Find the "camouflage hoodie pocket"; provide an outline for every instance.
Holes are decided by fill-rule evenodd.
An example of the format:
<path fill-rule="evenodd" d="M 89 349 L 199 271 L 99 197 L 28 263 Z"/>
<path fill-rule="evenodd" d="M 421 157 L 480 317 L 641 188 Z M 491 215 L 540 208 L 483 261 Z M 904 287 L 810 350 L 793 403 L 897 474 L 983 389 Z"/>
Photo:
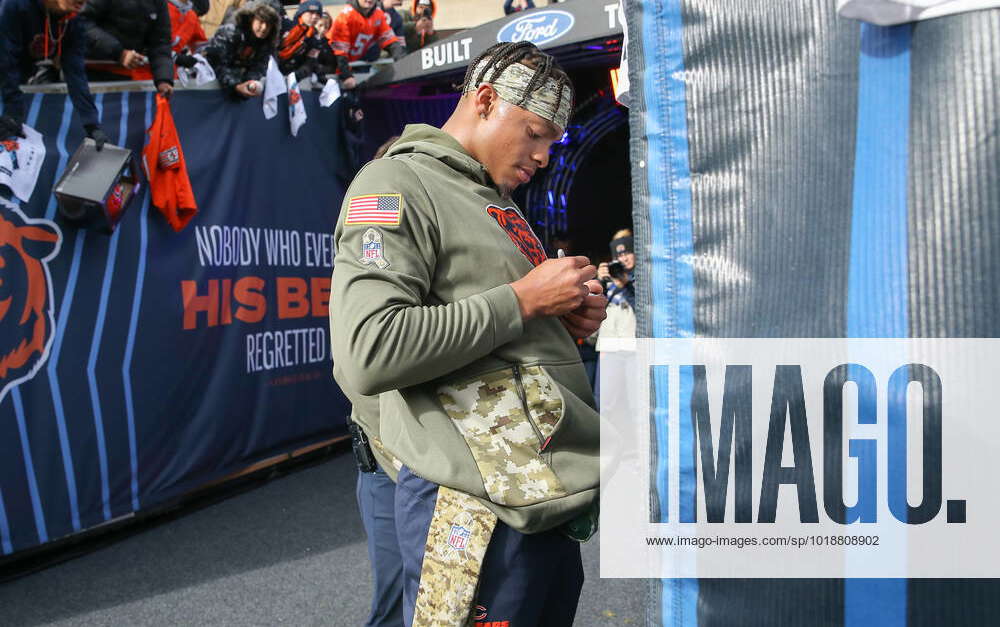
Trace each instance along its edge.
<path fill-rule="evenodd" d="M 501 505 L 524 506 L 564 496 L 568 493 L 543 456 L 543 452 L 563 414 L 563 400 L 547 375 L 538 366 L 514 367 L 486 374 L 466 382 L 438 387 L 437 393 L 441 403 L 467 442 L 482 476 L 485 489 L 491 501 Z"/>

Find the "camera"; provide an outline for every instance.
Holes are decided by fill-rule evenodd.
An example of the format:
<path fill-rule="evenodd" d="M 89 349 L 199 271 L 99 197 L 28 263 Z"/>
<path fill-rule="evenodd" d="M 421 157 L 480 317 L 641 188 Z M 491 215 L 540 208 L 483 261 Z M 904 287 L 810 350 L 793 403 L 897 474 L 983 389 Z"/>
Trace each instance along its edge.
<path fill-rule="evenodd" d="M 627 276 L 624 264 L 621 261 L 615 260 L 608 263 L 608 272 L 613 277 L 620 280 L 625 280 Z"/>

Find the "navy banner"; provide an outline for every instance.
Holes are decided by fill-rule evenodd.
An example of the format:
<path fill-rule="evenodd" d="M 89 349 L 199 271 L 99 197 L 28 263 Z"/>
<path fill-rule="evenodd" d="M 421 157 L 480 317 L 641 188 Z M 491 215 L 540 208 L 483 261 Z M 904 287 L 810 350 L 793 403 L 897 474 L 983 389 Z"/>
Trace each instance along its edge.
<path fill-rule="evenodd" d="M 60 221 L 51 189 L 83 135 L 67 96 L 35 94 L 26 123 L 44 135 L 47 156 L 30 202 L 20 203 L 3 187 L 0 210 L 0 555 L 10 554 L 161 503 L 264 458 L 343 433 L 349 406 L 332 379 L 327 317 L 333 254 L 332 233 L 353 158 L 342 120 L 341 102 L 321 109 L 314 94 L 304 94 L 309 121 L 293 139 L 285 113 L 265 121 L 259 98 L 236 103 L 217 91 L 181 91 L 172 99 L 172 107 L 200 213 L 178 234 L 150 203 L 145 185 L 112 236 L 76 229 Z M 155 111 L 151 92 L 97 94 L 103 126 L 113 142 L 140 152 Z"/>

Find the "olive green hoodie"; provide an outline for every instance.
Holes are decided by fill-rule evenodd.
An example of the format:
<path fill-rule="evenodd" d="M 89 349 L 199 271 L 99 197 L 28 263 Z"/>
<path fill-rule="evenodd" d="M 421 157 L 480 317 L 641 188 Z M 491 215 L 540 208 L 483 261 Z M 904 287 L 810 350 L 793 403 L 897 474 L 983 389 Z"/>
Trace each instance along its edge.
<path fill-rule="evenodd" d="M 502 521 L 527 534 L 552 528 L 587 510 L 598 496 L 599 423 L 591 390 L 574 341 L 557 317 L 522 321 L 517 298 L 509 284 L 525 275 L 545 257 L 540 244 L 509 199 L 503 198 L 482 166 L 449 134 L 428 125 L 410 125 L 383 158 L 368 163 L 347 190 L 335 233 L 337 245 L 330 306 L 334 376 L 354 405 L 354 419 L 414 474 L 480 498 Z M 377 197 L 382 218 L 365 212 L 369 208 Z"/>

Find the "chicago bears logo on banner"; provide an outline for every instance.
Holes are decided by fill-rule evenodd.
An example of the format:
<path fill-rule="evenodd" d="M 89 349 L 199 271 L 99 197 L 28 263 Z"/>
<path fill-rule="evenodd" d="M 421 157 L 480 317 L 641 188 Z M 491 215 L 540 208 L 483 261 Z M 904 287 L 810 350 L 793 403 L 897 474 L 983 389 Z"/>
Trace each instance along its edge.
<path fill-rule="evenodd" d="M 498 222 L 521 252 L 536 266 L 546 260 L 547 256 L 540 242 L 524 219 L 514 208 L 502 208 L 491 204 L 486 207 L 486 212 Z"/>
<path fill-rule="evenodd" d="M 49 220 L 27 218 L 15 204 L 0 199 L 0 401 L 13 386 L 33 377 L 47 358 L 53 334 L 53 294 L 48 262 L 58 254 L 62 239 L 60 229 Z"/>

